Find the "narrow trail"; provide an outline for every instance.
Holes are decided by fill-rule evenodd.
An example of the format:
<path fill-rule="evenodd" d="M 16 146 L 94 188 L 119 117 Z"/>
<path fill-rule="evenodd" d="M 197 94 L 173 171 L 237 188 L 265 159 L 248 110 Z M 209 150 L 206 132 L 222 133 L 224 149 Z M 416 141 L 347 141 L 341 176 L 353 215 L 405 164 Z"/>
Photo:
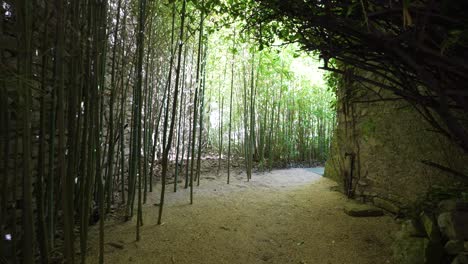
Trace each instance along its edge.
<path fill-rule="evenodd" d="M 156 225 L 157 213 L 156 201 L 158 192 L 153 193 L 144 211 L 144 216 L 141 241 L 135 242 L 135 222 L 107 224 L 106 231 L 105 263 L 147 263 L 178 264 L 188 263 L 203 264 L 240 263 L 244 264 L 257 263 L 358 264 L 391 263 L 391 233 L 397 229 L 397 224 L 388 216 L 372 218 L 353 218 L 343 213 L 343 207 L 347 202 L 343 195 L 330 189 L 335 183 L 314 173 L 311 169 L 274 170 L 270 173 L 254 174 L 252 182 L 246 182 L 245 175 L 236 173 L 229 186 L 225 184 L 225 177 L 204 173 L 201 186 L 195 189 L 195 198 L 194 205 L 189 205 L 188 191 L 182 188 L 176 193 L 168 192 L 163 225 Z M 91 238 L 90 263 L 97 263 L 97 232 L 94 231 Z"/>

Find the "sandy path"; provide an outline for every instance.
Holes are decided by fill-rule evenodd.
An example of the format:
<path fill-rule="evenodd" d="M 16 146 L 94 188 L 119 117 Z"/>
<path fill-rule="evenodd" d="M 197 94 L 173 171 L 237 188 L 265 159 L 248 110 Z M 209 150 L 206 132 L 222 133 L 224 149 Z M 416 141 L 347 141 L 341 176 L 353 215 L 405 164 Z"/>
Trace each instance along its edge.
<path fill-rule="evenodd" d="M 152 205 L 156 200 L 155 196 L 144 209 L 144 223 L 141 241 L 135 243 L 135 222 L 107 224 L 106 241 L 122 244 L 122 249 L 106 244 L 106 263 L 160 263 L 164 264 L 183 263 L 219 264 L 224 263 L 320 263 L 353 263 L 357 264 L 376 263 L 391 263 L 390 254 L 391 235 L 398 227 L 390 217 L 364 218 L 352 218 L 343 213 L 343 205 L 347 202 L 341 193 L 330 191 L 333 182 L 316 174 L 307 169 L 288 169 L 262 174 L 254 174 L 252 182 L 245 182 L 245 175 L 239 174 L 234 176 L 230 185 L 224 184 L 225 178 L 214 177 L 202 178 L 202 186 L 195 190 L 195 205 L 188 205 L 188 190 L 182 189 L 176 193 L 168 192 L 163 225 L 156 225 L 157 207 Z M 97 257 L 96 235 L 92 235 L 89 263 L 96 263 Z"/>

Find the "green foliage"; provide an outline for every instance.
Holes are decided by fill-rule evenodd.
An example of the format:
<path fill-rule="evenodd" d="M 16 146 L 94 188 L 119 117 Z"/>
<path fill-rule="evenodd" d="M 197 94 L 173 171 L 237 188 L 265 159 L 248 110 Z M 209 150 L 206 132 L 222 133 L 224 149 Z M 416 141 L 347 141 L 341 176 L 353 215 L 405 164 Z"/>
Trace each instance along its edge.
<path fill-rule="evenodd" d="M 342 76 L 336 73 L 331 72 L 327 72 L 325 75 L 325 79 L 327 83 L 328 88 L 330 88 L 332 92 L 335 92 L 336 94 L 336 89 L 339 85 L 342 78 Z"/>
<path fill-rule="evenodd" d="M 222 126 L 228 126 L 228 121 L 225 116 L 220 118 L 219 113 L 221 96 L 228 100 L 231 79 L 225 75 L 226 68 L 234 62 L 234 99 L 232 123 L 233 135 L 241 135 L 239 144 L 243 144 L 244 129 L 253 130 L 253 136 L 256 140 L 254 147 L 259 163 L 266 159 L 273 159 L 279 163 L 298 161 L 307 161 L 311 159 L 323 160 L 327 155 L 334 123 L 335 113 L 334 106 L 336 102 L 334 87 L 337 83 L 325 79 L 324 71 L 318 70 L 319 64 L 318 60 L 312 56 L 301 53 L 297 45 L 279 45 L 261 49 L 259 44 L 252 41 L 248 34 L 244 34 L 242 39 L 236 38 L 233 46 L 234 32 L 242 32 L 237 24 L 233 24 L 228 28 L 219 29 L 210 36 L 209 51 L 207 70 L 210 74 L 207 79 L 207 94 L 211 94 L 211 109 L 212 129 L 220 131 L 218 119 L 222 119 Z M 245 128 L 245 123 L 251 122 L 243 118 L 246 113 L 250 114 L 254 110 L 254 126 Z M 245 107 L 242 96 L 254 97 L 254 105 Z M 244 92 L 244 85 L 249 84 L 252 78 L 255 86 L 253 94 L 248 87 Z M 219 140 L 218 133 L 214 133 L 209 142 L 216 144 Z M 243 147 L 237 147 L 233 145 L 233 149 L 238 149 L 237 155 L 242 155 Z M 222 138 L 228 139 L 227 130 Z M 230 110 L 225 107 L 225 113 Z M 269 150 L 269 144 L 274 146 Z M 232 53 L 235 58 L 232 62 Z M 278 23 L 276 30 L 280 27 Z"/>

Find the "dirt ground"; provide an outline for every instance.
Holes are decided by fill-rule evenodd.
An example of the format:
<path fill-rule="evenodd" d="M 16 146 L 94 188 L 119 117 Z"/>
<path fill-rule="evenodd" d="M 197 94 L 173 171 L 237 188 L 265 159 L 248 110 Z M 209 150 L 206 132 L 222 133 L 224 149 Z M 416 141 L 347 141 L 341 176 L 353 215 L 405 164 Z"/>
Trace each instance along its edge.
<path fill-rule="evenodd" d="M 390 246 L 392 241 L 392 235 L 398 226 L 390 216 L 368 218 L 353 218 L 343 213 L 343 207 L 347 202 L 343 195 L 330 189 L 335 183 L 314 173 L 310 169 L 297 169 L 275 170 L 271 172 L 254 174 L 251 181 L 247 183 L 245 174 L 238 172 L 231 176 L 231 185 L 226 184 L 226 173 L 217 174 L 205 171 L 201 180 L 201 186 L 194 189 L 194 205 L 189 205 L 189 190 L 183 188 L 182 182 L 178 192 L 173 194 L 172 185 L 168 185 L 168 189 L 162 225 L 157 225 L 158 207 L 154 205 L 160 199 L 158 190 L 150 195 L 148 203 L 144 207 L 144 225 L 141 229 L 141 241 L 135 242 L 136 220 L 124 223 L 118 221 L 106 224 L 105 263 L 134 263 L 191 264 L 254 263 L 341 264 L 392 263 Z M 98 263 L 97 227 L 93 227 L 90 244 L 89 263 Z"/>

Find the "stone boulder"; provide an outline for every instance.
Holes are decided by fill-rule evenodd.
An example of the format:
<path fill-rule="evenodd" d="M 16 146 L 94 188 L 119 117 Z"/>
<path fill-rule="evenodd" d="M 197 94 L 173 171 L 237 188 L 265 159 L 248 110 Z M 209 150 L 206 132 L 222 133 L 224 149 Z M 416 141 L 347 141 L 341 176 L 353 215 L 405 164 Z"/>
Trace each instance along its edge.
<path fill-rule="evenodd" d="M 349 202 L 351 203 L 346 204 L 344 208 L 345 213 L 351 216 L 356 217 L 372 217 L 381 216 L 384 214 L 382 210 L 373 206 L 367 204 L 363 204 L 354 202 Z"/>
<path fill-rule="evenodd" d="M 461 255 L 457 255 L 454 260 L 453 260 L 451 264 L 468 264 L 468 256 L 464 254 L 459 254 Z"/>
<path fill-rule="evenodd" d="M 468 202 L 455 199 L 450 199 L 448 200 L 444 200 L 438 203 L 438 209 L 440 213 L 446 212 L 459 211 L 463 211 L 468 212 Z"/>
<path fill-rule="evenodd" d="M 444 212 L 439 215 L 437 221 L 441 232 L 444 236 L 450 240 L 468 240 L 468 212 L 462 211 L 452 211 L 448 212 Z"/>
<path fill-rule="evenodd" d="M 426 237 L 426 233 L 424 229 L 420 223 L 418 222 L 420 221 L 412 220 L 405 220 L 402 224 L 402 226 L 401 231 L 405 233 L 407 237 Z"/>
<path fill-rule="evenodd" d="M 457 255 L 462 252 L 464 251 L 464 245 L 463 241 L 459 240 L 448 240 L 444 247 L 446 253 L 450 255 Z"/>
<path fill-rule="evenodd" d="M 398 214 L 400 211 L 400 209 L 395 203 L 385 199 L 383 199 L 379 197 L 374 197 L 373 200 L 374 205 L 385 210 L 394 214 Z"/>
<path fill-rule="evenodd" d="M 406 233 L 400 231 L 397 235 L 395 241 L 393 245 L 393 255 L 395 263 L 404 264 L 439 264 L 443 256 L 443 247 L 437 242 L 433 242 L 426 238 L 414 237 L 408 237 Z"/>

